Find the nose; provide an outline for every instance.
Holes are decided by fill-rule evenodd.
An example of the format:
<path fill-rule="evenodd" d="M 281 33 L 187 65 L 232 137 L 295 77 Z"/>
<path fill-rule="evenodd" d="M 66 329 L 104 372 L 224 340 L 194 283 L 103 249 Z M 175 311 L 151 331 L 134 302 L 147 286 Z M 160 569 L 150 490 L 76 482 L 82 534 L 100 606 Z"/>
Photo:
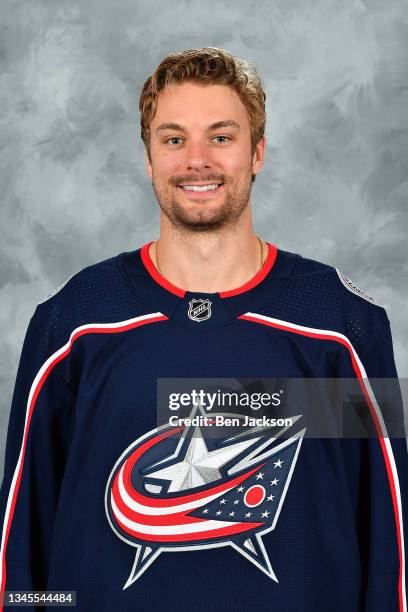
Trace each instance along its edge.
<path fill-rule="evenodd" d="M 190 140 L 185 149 L 186 153 L 186 157 L 185 161 L 187 170 L 200 170 L 212 168 L 211 154 L 208 146 L 201 140 Z"/>

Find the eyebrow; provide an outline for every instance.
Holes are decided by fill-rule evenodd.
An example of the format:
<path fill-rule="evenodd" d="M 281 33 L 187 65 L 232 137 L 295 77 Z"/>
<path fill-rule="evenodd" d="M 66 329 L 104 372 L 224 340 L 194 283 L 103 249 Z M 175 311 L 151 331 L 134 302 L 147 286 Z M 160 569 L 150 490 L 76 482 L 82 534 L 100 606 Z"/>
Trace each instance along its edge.
<path fill-rule="evenodd" d="M 224 121 L 219 121 L 212 124 L 208 126 L 207 131 L 211 131 L 217 129 L 228 127 L 232 127 L 240 131 L 240 125 L 236 121 L 232 120 L 222 120 Z M 178 124 L 174 123 L 164 123 L 156 128 L 156 134 L 160 131 L 169 130 L 175 130 L 183 132 L 187 132 L 186 128 Z"/>

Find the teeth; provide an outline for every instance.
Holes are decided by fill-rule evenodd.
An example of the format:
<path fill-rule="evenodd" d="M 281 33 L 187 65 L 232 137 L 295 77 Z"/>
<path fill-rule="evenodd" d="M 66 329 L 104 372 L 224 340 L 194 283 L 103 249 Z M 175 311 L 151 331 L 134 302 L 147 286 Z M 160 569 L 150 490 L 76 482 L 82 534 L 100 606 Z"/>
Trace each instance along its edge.
<path fill-rule="evenodd" d="M 215 184 L 211 185 L 200 186 L 194 185 L 187 185 L 181 187 L 186 190 L 199 191 L 206 191 L 216 189 L 218 186 L 218 184 Z"/>

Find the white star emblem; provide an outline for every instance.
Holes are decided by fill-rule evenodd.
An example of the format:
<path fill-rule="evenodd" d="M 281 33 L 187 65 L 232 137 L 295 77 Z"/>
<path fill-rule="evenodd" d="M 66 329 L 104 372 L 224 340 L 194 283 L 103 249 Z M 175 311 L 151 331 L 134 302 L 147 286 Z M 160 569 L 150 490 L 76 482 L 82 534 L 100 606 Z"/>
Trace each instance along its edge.
<path fill-rule="evenodd" d="M 269 484 L 273 485 L 277 485 L 277 484 L 279 480 L 280 479 L 276 479 L 276 478 Z"/>
<path fill-rule="evenodd" d="M 276 470 L 276 466 L 277 467 L 281 468 L 283 461 L 279 459 L 278 461 L 274 462 L 273 461 L 275 468 Z"/>
<path fill-rule="evenodd" d="M 240 442 L 221 448 L 212 451 L 208 450 L 201 431 L 199 427 L 194 430 L 194 434 L 191 438 L 183 460 L 171 465 L 157 470 L 148 474 L 148 478 L 154 478 L 167 480 L 171 481 L 167 492 L 175 492 L 197 487 L 217 480 L 223 477 L 219 469 L 249 446 L 253 441 Z"/>
<path fill-rule="evenodd" d="M 260 472 L 256 475 L 256 479 L 258 480 L 259 479 L 263 479 L 264 473 Z"/>

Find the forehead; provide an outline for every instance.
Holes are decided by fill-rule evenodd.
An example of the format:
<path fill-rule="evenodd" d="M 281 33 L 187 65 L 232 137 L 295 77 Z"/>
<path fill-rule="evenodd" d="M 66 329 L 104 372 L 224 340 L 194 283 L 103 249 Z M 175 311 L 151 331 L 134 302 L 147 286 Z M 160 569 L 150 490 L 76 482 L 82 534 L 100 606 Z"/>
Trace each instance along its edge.
<path fill-rule="evenodd" d="M 171 84 L 159 93 L 156 113 L 151 123 L 152 129 L 164 122 L 178 123 L 187 126 L 195 125 L 205 127 L 217 121 L 225 120 L 226 118 L 234 120 L 239 123 L 242 128 L 249 128 L 250 124 L 248 112 L 234 89 L 226 85 L 212 84 L 208 85 L 194 82 L 187 82 L 179 84 Z"/>

